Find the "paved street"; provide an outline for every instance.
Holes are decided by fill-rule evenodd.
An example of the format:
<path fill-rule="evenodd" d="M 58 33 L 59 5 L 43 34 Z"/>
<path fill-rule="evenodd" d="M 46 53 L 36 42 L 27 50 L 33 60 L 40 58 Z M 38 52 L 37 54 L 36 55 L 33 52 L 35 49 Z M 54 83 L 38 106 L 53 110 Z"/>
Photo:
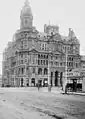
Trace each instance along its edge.
<path fill-rule="evenodd" d="M 30 88 L 1 88 L 0 91 L 0 119 L 85 119 L 85 96 L 75 95 L 64 95 L 59 93 L 47 92 L 41 90 L 39 91 L 35 88 L 36 89 Z"/>

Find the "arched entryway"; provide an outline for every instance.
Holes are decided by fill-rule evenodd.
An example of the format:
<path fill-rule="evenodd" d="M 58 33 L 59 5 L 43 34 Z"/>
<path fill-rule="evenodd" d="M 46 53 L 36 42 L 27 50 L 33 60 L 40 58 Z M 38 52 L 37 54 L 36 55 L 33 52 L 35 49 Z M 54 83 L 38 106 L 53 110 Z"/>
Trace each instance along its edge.
<path fill-rule="evenodd" d="M 23 87 L 23 78 L 21 78 L 21 87 Z"/>
<path fill-rule="evenodd" d="M 60 86 L 64 85 L 63 84 L 63 72 L 60 72 Z"/>
<path fill-rule="evenodd" d="M 51 83 L 50 81 L 52 87 L 53 85 L 53 72 L 51 72 Z"/>
<path fill-rule="evenodd" d="M 76 92 L 77 88 L 77 79 L 72 79 L 73 81 L 72 87 L 74 92 Z"/>
<path fill-rule="evenodd" d="M 35 78 L 32 78 L 31 81 L 31 86 L 35 86 Z"/>
<path fill-rule="evenodd" d="M 29 79 L 27 79 L 27 84 L 26 84 L 28 88 L 29 84 Z"/>
<path fill-rule="evenodd" d="M 43 82 L 43 86 L 46 87 L 48 86 L 48 78 L 44 78 Z"/>
<path fill-rule="evenodd" d="M 41 88 L 42 84 L 42 79 L 38 80 L 38 84 Z"/>
<path fill-rule="evenodd" d="M 55 86 L 58 86 L 58 71 L 56 71 L 55 74 Z"/>

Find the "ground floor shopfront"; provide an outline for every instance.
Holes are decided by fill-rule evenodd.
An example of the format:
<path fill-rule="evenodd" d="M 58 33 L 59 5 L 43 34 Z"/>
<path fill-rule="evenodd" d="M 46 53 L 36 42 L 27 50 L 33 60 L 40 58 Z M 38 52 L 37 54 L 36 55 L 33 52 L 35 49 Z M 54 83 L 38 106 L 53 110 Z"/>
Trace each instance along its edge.
<path fill-rule="evenodd" d="M 63 79 L 65 82 L 63 86 L 63 87 L 65 91 L 65 87 L 66 89 L 67 87 L 68 91 L 72 91 L 74 92 L 79 91 L 84 91 L 85 89 L 85 75 L 82 75 L 82 73 L 78 71 L 73 71 L 75 72 L 67 72 L 67 76 L 66 73 L 64 73 L 63 78 Z"/>
<path fill-rule="evenodd" d="M 39 82 L 39 85 L 44 87 L 48 86 L 48 81 L 51 86 L 62 86 L 63 82 L 63 72 L 61 72 L 57 70 L 53 71 L 50 71 L 50 75 L 49 76 L 46 74 L 42 75 L 40 74 L 38 75 L 34 73 L 29 77 L 30 76 L 23 76 L 23 75 L 16 77 L 18 76 L 12 76 L 9 80 L 9 85 L 12 87 L 21 87 L 36 86 Z M 49 79 L 50 81 L 47 80 Z"/>
<path fill-rule="evenodd" d="M 67 80 L 67 86 L 69 91 L 73 91 L 74 92 L 78 91 L 82 91 L 82 85 L 83 77 L 79 76 L 81 77 L 68 77 Z"/>

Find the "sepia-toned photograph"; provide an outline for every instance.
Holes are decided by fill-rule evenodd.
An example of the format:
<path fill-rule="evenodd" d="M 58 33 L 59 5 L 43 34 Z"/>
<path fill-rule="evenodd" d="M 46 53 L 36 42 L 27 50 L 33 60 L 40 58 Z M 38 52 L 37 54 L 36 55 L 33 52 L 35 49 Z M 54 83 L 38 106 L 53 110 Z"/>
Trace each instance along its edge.
<path fill-rule="evenodd" d="M 0 61 L 0 119 L 85 119 L 85 13 L 84 15 L 85 7 L 85 0 L 8 0 L 4 0 L 0 2 Z"/>

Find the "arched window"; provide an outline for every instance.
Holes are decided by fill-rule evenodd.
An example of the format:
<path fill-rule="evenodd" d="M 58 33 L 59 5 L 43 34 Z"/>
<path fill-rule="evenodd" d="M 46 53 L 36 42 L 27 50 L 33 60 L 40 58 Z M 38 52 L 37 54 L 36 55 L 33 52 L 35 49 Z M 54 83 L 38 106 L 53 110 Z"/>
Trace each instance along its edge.
<path fill-rule="evenodd" d="M 38 54 L 38 58 L 40 58 L 40 54 Z"/>
<path fill-rule="evenodd" d="M 42 76 L 42 69 L 40 67 L 38 70 L 38 74 L 41 74 Z"/>
<path fill-rule="evenodd" d="M 41 55 L 41 60 L 43 57 L 43 55 Z"/>
<path fill-rule="evenodd" d="M 48 71 L 46 67 L 44 70 L 44 74 L 47 75 L 48 73 Z"/>

